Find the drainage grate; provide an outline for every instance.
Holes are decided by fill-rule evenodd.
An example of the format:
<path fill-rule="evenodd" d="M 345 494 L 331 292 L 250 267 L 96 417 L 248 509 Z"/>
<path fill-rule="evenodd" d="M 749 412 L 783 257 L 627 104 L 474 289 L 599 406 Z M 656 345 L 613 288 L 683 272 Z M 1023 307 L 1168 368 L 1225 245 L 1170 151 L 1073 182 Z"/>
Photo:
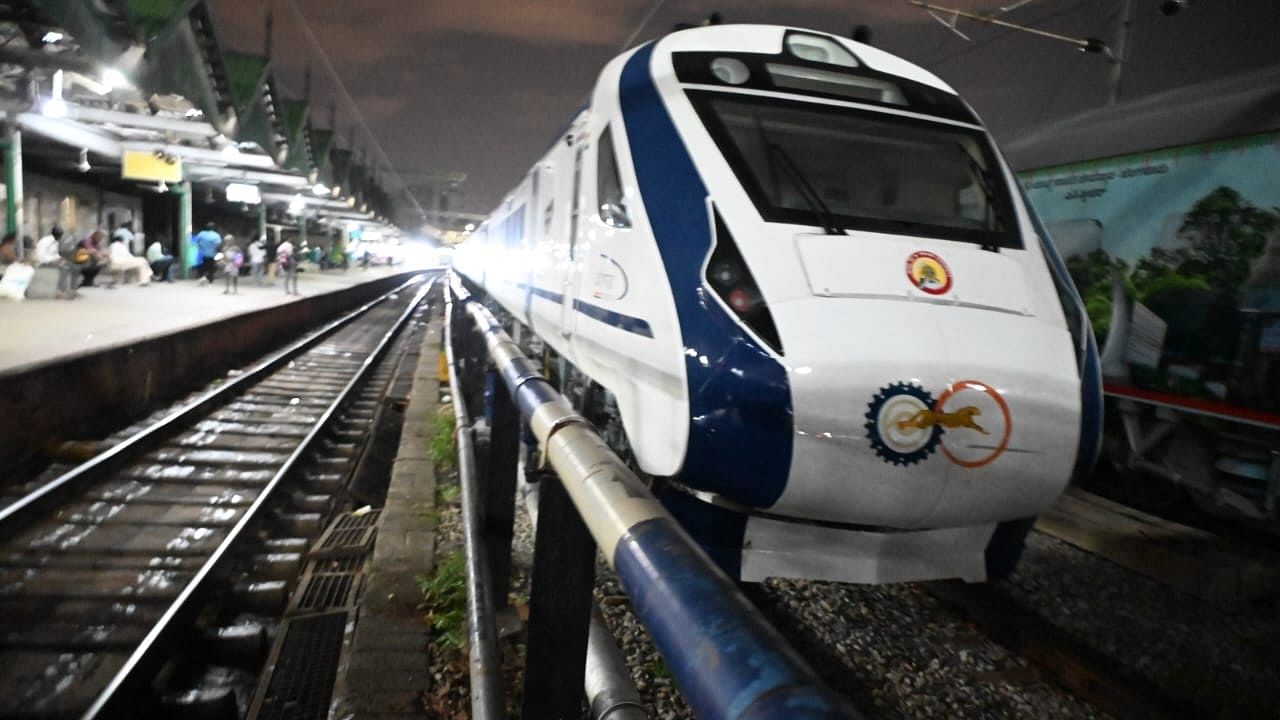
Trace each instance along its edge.
<path fill-rule="evenodd" d="M 267 674 L 261 682 L 247 717 L 251 720 L 324 720 L 328 717 L 332 693 L 348 620 L 348 612 L 342 611 L 286 619 L 280 627 Z"/>
<path fill-rule="evenodd" d="M 291 613 L 345 608 L 354 604 L 355 591 L 358 587 L 361 575 L 342 573 L 318 573 L 309 575 L 304 579 L 300 590 L 295 593 L 289 612 Z"/>
<path fill-rule="evenodd" d="M 380 512 L 375 510 L 359 515 L 345 513 L 329 526 L 311 551 L 311 558 L 336 557 L 367 553 L 371 549 Z"/>

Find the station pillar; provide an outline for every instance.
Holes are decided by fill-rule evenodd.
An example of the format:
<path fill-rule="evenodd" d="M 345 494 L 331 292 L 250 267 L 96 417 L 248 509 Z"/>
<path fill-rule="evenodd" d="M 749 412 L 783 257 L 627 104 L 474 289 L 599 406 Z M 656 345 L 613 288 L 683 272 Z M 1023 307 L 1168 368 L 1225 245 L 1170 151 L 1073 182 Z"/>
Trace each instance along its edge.
<path fill-rule="evenodd" d="M 195 250 L 191 242 L 192 232 L 192 189 L 190 181 L 183 181 L 174 191 L 179 202 L 178 239 L 181 256 L 182 274 L 183 279 L 190 278 L 195 256 Z"/>
<path fill-rule="evenodd" d="M 0 142 L 5 158 L 5 175 L 4 180 L 6 187 L 5 203 L 6 213 L 6 232 L 14 232 L 20 236 L 23 229 L 23 173 L 21 132 L 10 124 L 4 138 Z M 23 244 L 19 236 L 18 253 L 24 252 Z"/>
<path fill-rule="evenodd" d="M 258 204 L 257 227 L 258 236 L 265 244 L 267 241 L 267 209 L 266 204 L 261 202 Z"/>

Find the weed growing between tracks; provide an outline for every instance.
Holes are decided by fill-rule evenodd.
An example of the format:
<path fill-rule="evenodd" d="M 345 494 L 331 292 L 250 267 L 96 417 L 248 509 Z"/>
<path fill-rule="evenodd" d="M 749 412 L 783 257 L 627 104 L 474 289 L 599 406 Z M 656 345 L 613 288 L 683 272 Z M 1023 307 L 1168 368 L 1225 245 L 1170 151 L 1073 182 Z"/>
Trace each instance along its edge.
<path fill-rule="evenodd" d="M 418 576 L 418 584 L 422 594 L 422 602 L 419 607 L 426 612 L 427 623 L 434 629 L 433 641 L 437 649 L 448 652 L 462 650 L 466 642 L 466 581 L 465 554 L 460 550 L 456 550 L 438 564 L 432 574 Z"/>
<path fill-rule="evenodd" d="M 443 404 L 438 407 L 437 415 L 433 418 L 430 428 L 430 436 L 428 440 L 428 454 L 435 466 L 438 477 L 456 472 L 457 465 L 456 422 L 452 404 Z M 452 487 L 457 489 L 456 480 Z"/>

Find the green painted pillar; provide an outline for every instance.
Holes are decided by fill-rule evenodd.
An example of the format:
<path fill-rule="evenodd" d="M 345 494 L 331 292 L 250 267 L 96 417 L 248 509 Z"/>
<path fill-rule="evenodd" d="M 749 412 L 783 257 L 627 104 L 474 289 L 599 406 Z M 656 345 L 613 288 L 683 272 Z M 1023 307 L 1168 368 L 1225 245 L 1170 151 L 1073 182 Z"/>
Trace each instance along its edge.
<path fill-rule="evenodd" d="M 257 225 L 258 229 L 258 235 L 265 243 L 267 236 L 267 208 L 265 203 L 259 203 L 258 208 L 258 221 Z"/>
<path fill-rule="evenodd" d="M 308 242 L 307 221 L 307 214 L 305 208 L 299 215 L 299 227 L 300 237 L 295 253 L 298 258 L 303 257 L 302 252 L 302 247 Z"/>
<path fill-rule="evenodd" d="M 179 218 L 178 239 L 181 256 L 182 272 L 182 277 L 186 279 L 191 277 L 191 272 L 195 257 L 195 250 L 191 243 L 192 231 L 192 189 L 190 181 L 183 181 L 173 192 L 178 195 L 179 207 Z"/>
<path fill-rule="evenodd" d="M 3 142 L 5 157 L 6 211 L 6 232 L 13 232 L 19 235 L 18 251 L 23 252 L 21 237 L 23 226 L 23 211 L 24 205 L 21 131 L 11 128 L 7 138 Z"/>

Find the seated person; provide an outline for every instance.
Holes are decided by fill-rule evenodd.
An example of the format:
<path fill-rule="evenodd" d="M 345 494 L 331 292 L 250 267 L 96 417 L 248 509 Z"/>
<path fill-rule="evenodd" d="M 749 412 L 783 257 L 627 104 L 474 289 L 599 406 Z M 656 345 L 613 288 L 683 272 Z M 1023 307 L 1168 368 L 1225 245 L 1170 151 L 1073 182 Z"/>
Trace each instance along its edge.
<path fill-rule="evenodd" d="M 110 264 L 109 252 L 105 245 L 105 232 L 97 228 L 80 242 L 80 247 L 88 252 L 88 259 L 81 264 L 83 280 L 82 287 L 95 287 L 95 280 L 98 274 Z M 112 288 L 114 284 L 114 278 L 107 287 Z"/>
<path fill-rule="evenodd" d="M 151 280 L 152 272 L 149 264 L 144 259 L 132 255 L 127 245 L 118 234 L 110 243 L 109 250 L 109 268 L 114 272 L 120 272 L 122 282 L 127 279 L 127 274 L 132 271 L 137 272 L 139 286 L 148 286 Z"/>
<path fill-rule="evenodd" d="M 0 242 L 0 268 L 6 267 L 11 264 L 19 262 L 19 258 L 17 248 L 17 238 L 16 233 L 11 232 L 4 235 Z"/>
<path fill-rule="evenodd" d="M 146 251 L 146 259 L 150 265 L 154 278 L 163 282 L 172 282 L 173 256 L 164 252 L 164 244 L 158 239 L 149 244 Z"/>

